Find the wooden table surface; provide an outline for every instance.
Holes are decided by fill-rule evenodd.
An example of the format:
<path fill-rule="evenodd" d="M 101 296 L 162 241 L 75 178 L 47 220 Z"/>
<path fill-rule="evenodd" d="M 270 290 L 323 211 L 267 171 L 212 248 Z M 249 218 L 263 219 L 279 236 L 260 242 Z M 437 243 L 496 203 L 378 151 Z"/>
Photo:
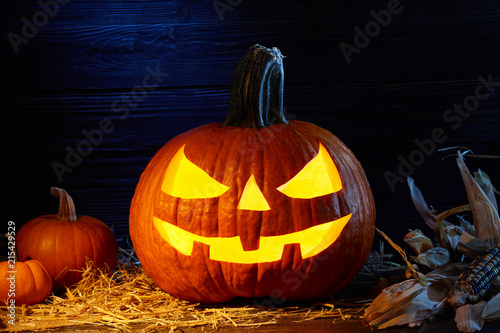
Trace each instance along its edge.
<path fill-rule="evenodd" d="M 261 333 L 284 332 L 297 332 L 320 333 L 326 332 L 347 333 L 370 332 L 370 328 L 363 326 L 360 318 L 351 318 L 347 320 L 326 318 L 322 318 L 306 322 L 297 323 L 289 319 L 280 320 L 278 324 L 265 325 L 250 328 L 244 327 L 224 327 L 214 330 L 209 327 L 198 327 L 179 330 L 178 332 L 190 333 L 191 332 L 249 332 Z M 431 322 L 425 322 L 419 327 L 411 328 L 407 326 L 400 326 L 382 330 L 380 332 L 395 333 L 426 333 L 430 332 L 449 333 L 457 333 L 458 331 L 453 320 L 453 312 L 450 311 L 437 317 Z M 118 332 L 115 328 L 98 327 L 91 325 L 82 325 L 46 330 L 46 332 Z M 481 332 L 484 333 L 496 333 L 500 332 L 500 321 L 486 322 Z M 141 325 L 137 325 L 133 327 L 133 332 L 141 332 L 145 326 Z M 168 331 L 167 327 L 161 331 Z"/>

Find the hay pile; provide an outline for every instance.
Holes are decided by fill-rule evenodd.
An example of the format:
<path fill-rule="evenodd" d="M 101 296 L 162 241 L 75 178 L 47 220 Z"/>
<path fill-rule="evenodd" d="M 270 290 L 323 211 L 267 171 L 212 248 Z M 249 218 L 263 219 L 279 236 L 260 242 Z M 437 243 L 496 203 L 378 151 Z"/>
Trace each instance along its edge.
<path fill-rule="evenodd" d="M 253 327 L 280 323 L 280 319 L 287 318 L 299 322 L 320 318 L 348 319 L 354 316 L 361 317 L 362 308 L 338 308 L 333 302 L 317 304 L 310 307 L 265 308 L 254 306 L 234 304 L 228 304 L 224 306 L 203 306 L 178 299 L 158 288 L 138 265 L 120 262 L 119 267 L 111 277 L 104 274 L 89 262 L 83 273 L 83 280 L 60 296 L 51 295 L 45 303 L 36 305 L 19 307 L 17 310 L 15 327 L 6 323 L 6 331 L 34 330 L 79 325 L 91 325 L 96 328 L 101 327 L 114 328 L 124 331 L 138 330 L 144 332 L 164 331 L 168 328 L 172 333 L 178 329 L 202 326 L 213 329 L 224 327 Z M 2 307 L 2 318 L 6 308 Z"/>

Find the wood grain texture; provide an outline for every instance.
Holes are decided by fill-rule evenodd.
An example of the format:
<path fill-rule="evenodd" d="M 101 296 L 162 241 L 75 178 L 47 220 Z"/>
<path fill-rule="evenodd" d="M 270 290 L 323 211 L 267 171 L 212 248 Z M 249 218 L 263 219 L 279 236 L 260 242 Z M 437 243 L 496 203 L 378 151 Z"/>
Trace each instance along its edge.
<path fill-rule="evenodd" d="M 206 123 L 223 121 L 227 110 L 231 78 L 238 61 L 250 45 L 256 43 L 279 47 L 285 56 L 285 106 L 289 118 L 312 122 L 333 132 L 351 148 L 364 166 L 374 192 L 378 213 L 378 226 L 391 236 L 400 237 L 410 227 L 423 227 L 404 183 L 398 183 L 393 193 L 383 175 L 387 171 L 397 173 L 400 156 L 407 158 L 417 148 L 415 141 L 429 138 L 433 129 L 441 127 L 448 138 L 438 147 L 466 145 L 479 154 L 500 154 L 500 61 L 500 3 L 496 1 L 400 1 L 401 11 L 364 47 L 347 62 L 338 44 L 344 42 L 354 45 L 355 27 L 362 29 L 375 18 L 369 12 L 387 9 L 389 1 L 321 1 L 310 3 L 299 1 L 258 2 L 243 0 L 219 16 L 212 1 L 91 1 L 73 0 L 59 6 L 57 13 L 15 53 L 7 36 L 11 32 L 22 36 L 23 16 L 30 22 L 42 10 L 36 1 L 5 1 L 0 4 L 0 44 L 2 83 L 0 104 L 6 118 L 3 122 L 2 183 L 11 189 L 4 220 L 15 220 L 19 225 L 36 216 L 57 211 L 57 202 L 49 196 L 50 186 L 64 187 L 74 197 L 78 211 L 105 220 L 125 243 L 128 236 L 128 211 L 131 198 L 140 174 L 155 151 L 177 134 Z M 430 203 L 438 209 L 463 204 L 466 197 L 453 159 L 440 160 L 446 153 L 434 151 L 411 173 Z M 81 162 L 59 182 L 51 164 L 55 161 L 64 163 L 68 147 L 75 149 L 87 139 L 83 131 L 97 129 L 102 119 L 109 119 L 113 127 Z M 455 130 L 443 118 L 444 112 L 474 95 L 480 75 L 493 78 L 494 90 Z M 495 179 L 500 179 L 499 162 L 467 159 L 471 169 L 481 167 Z"/>
<path fill-rule="evenodd" d="M 492 13 L 484 13 L 488 6 L 498 10 L 498 5 L 488 4 L 479 11 L 464 12 L 460 15 L 449 15 L 448 8 L 401 2 L 402 13 L 392 16 L 390 23 L 358 54 L 352 54 L 352 63 L 348 66 L 339 46 L 341 41 L 354 45 L 355 26 L 362 28 L 375 18 L 369 12 L 383 10 L 388 2 L 380 2 L 367 6 L 336 9 L 341 4 L 300 6 L 293 11 L 294 7 L 274 5 L 274 11 L 260 5 L 242 4 L 225 13 L 225 21 L 220 21 L 212 4 L 201 2 L 183 5 L 181 1 L 159 2 L 132 2 L 124 6 L 118 2 L 80 2 L 75 0 L 61 7 L 58 14 L 27 43 L 19 46 L 20 51 L 16 55 L 7 44 L 4 54 L 10 63 L 6 70 L 9 77 L 16 78 L 7 86 L 13 89 L 37 89 L 48 84 L 55 89 L 104 89 L 133 86 L 143 75 L 145 67 L 157 65 L 171 74 L 164 86 L 186 85 L 191 86 L 228 84 L 240 55 L 252 44 L 258 42 L 267 45 L 277 45 L 289 58 L 286 63 L 287 71 L 298 74 L 287 78 L 290 84 L 315 84 L 319 82 L 370 81 L 395 81 L 463 79 L 500 69 L 495 59 L 500 50 L 497 29 L 500 18 Z M 9 19 L 3 33 L 21 31 L 22 21 L 14 16 Z M 25 13 L 34 12 L 27 7 Z"/>

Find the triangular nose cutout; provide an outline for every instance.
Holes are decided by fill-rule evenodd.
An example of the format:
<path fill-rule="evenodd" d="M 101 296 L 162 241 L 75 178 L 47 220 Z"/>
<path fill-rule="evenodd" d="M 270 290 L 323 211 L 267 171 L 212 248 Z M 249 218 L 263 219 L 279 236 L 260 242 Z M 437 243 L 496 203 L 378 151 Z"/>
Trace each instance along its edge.
<path fill-rule="evenodd" d="M 237 209 L 245 210 L 249 210 L 260 211 L 271 210 L 264 196 L 256 183 L 253 173 L 249 178 L 244 188 L 242 195 L 238 204 Z"/>

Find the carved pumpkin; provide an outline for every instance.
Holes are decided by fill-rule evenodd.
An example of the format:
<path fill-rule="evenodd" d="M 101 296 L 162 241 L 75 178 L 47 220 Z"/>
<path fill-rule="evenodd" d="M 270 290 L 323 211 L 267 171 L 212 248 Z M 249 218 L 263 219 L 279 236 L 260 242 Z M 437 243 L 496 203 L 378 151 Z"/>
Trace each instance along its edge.
<path fill-rule="evenodd" d="M 52 277 L 40 261 L 34 260 L 28 260 L 24 262 L 15 260 L 16 261 L 5 261 L 0 263 L 0 299 L 6 305 L 10 305 L 13 299 L 15 306 L 30 305 L 42 302 L 47 298 L 52 290 Z"/>
<path fill-rule="evenodd" d="M 117 264 L 118 256 L 118 248 L 116 240 L 112 232 L 104 222 L 89 216 L 77 216 L 72 198 L 62 189 L 54 187 L 51 190 L 52 195 L 60 199 L 59 212 L 55 214 L 41 216 L 33 219 L 23 225 L 15 237 L 20 260 L 36 259 L 42 262 L 54 279 L 54 292 L 59 293 L 64 291 L 64 286 L 68 287 L 80 281 L 82 276 L 81 270 L 85 268 L 87 259 L 93 261 L 95 266 L 105 271 L 112 272 Z"/>
<path fill-rule="evenodd" d="M 349 282 L 363 265 L 371 249 L 374 233 L 375 211 L 373 197 L 362 167 L 348 148 L 335 136 L 326 130 L 307 122 L 286 120 L 283 115 L 282 99 L 283 83 L 282 57 L 280 51 L 257 45 L 251 48 L 238 67 L 232 82 L 229 113 L 224 124 L 210 124 L 199 127 L 175 137 L 158 151 L 142 174 L 131 205 L 130 218 L 130 232 L 134 247 L 145 271 L 161 288 L 180 298 L 203 303 L 215 303 L 227 301 L 235 297 L 255 297 L 270 296 L 281 301 L 308 299 L 333 293 Z"/>

